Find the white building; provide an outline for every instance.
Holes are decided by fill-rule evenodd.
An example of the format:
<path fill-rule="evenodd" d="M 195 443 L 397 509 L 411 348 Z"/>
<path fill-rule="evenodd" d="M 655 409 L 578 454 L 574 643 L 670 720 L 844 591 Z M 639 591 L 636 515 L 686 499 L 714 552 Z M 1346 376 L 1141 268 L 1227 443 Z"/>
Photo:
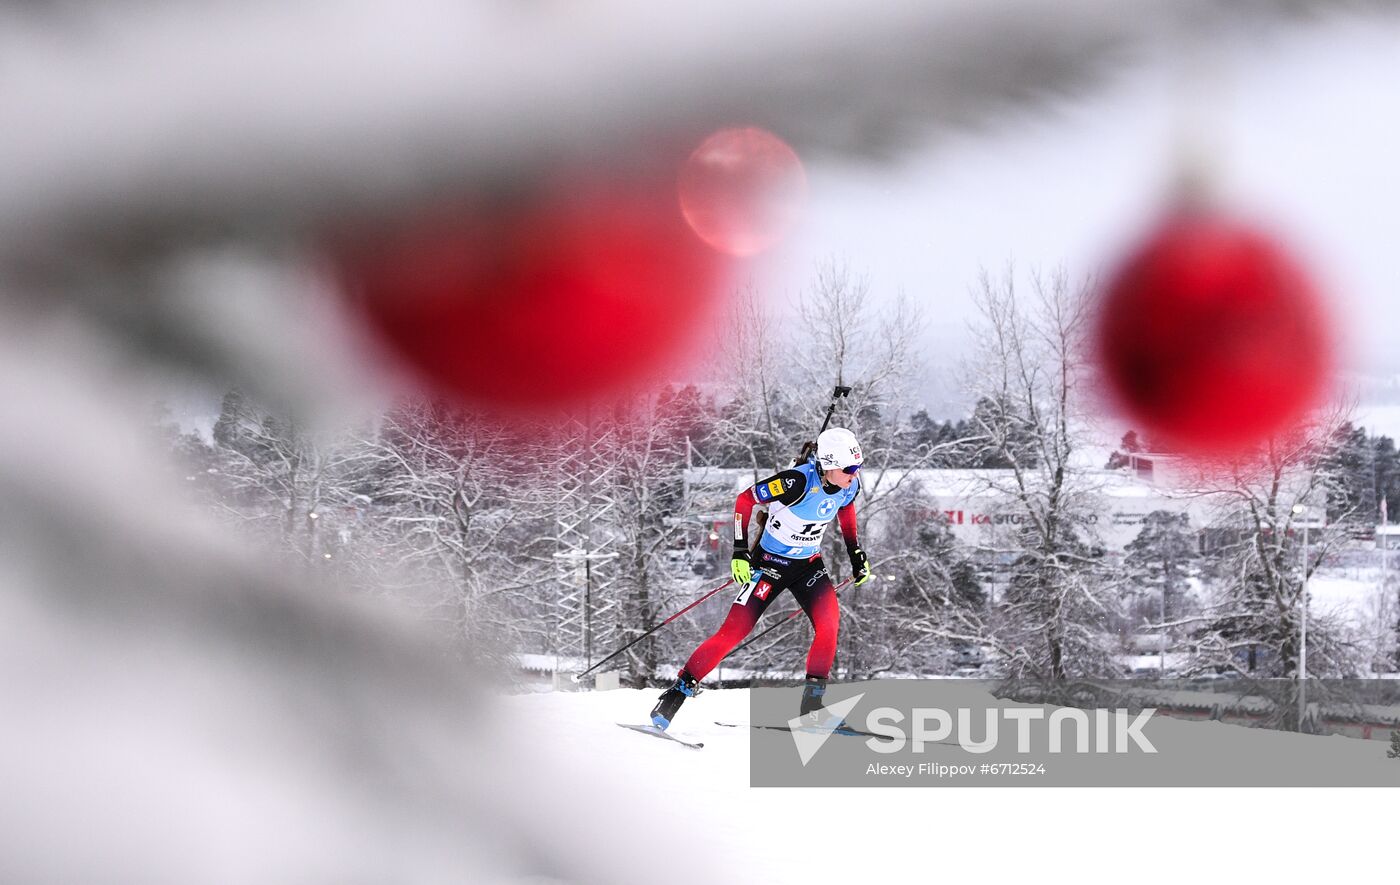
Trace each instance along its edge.
<path fill-rule="evenodd" d="M 1024 517 L 1012 500 L 1013 471 L 957 469 L 879 470 L 868 468 L 860 475 L 867 494 L 886 492 L 899 485 L 927 501 L 927 519 L 945 521 L 959 540 L 972 545 L 992 542 L 997 534 L 1014 531 Z M 1202 497 L 1183 495 L 1155 482 L 1170 475 L 1160 459 L 1149 467 L 1141 464 L 1118 470 L 1093 469 L 1076 472 L 1076 488 L 1086 489 L 1090 512 L 1088 521 L 1099 542 L 1110 552 L 1119 552 L 1138 535 L 1148 513 L 1159 510 L 1187 513 L 1192 528 L 1198 529 L 1206 525 L 1208 505 Z M 703 515 L 696 518 L 728 547 L 733 498 L 755 480 L 752 470 L 699 468 L 687 471 L 687 482 Z"/>
<path fill-rule="evenodd" d="M 1378 549 L 1391 550 L 1400 549 L 1400 525 L 1383 525 L 1375 527 L 1375 541 Z"/>

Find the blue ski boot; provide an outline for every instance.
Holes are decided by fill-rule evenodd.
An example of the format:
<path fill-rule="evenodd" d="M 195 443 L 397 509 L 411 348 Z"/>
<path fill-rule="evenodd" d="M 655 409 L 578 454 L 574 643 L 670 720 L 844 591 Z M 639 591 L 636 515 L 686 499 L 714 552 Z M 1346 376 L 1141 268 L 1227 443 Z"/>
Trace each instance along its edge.
<path fill-rule="evenodd" d="M 651 721 L 658 729 L 665 730 L 669 726 L 679 708 L 688 697 L 694 697 L 699 691 L 698 681 L 682 670 L 676 682 L 664 692 L 651 712 Z"/>

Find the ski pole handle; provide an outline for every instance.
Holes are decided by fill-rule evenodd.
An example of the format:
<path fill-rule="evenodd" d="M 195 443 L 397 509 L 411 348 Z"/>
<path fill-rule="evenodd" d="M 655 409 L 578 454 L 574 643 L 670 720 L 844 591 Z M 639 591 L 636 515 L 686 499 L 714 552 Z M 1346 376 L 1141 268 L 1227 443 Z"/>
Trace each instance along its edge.
<path fill-rule="evenodd" d="M 832 400 L 826 412 L 825 418 L 818 436 L 826 431 L 832 418 L 839 399 L 843 397 L 848 397 L 851 391 L 850 386 L 837 385 L 834 390 Z M 804 443 L 797 458 L 790 467 L 800 463 L 805 463 L 811 455 L 815 453 L 816 447 L 816 441 L 809 441 Z"/>
<path fill-rule="evenodd" d="M 734 583 L 732 578 L 697 599 L 685 607 L 654 626 L 592 665 L 587 669 L 573 676 L 572 681 L 576 683 L 603 664 L 624 652 L 640 641 L 683 615 L 717 593 Z"/>
<path fill-rule="evenodd" d="M 834 413 L 838 399 L 844 397 L 848 397 L 851 391 L 850 386 L 837 385 L 834 390 L 833 398 L 830 404 L 824 421 L 820 432 L 825 432 Z"/>

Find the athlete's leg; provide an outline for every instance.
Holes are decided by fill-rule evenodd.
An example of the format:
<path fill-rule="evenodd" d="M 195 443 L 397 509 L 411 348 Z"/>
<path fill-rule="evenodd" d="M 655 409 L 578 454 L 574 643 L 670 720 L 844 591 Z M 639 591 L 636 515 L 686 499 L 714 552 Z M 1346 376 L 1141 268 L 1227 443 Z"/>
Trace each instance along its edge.
<path fill-rule="evenodd" d="M 796 581 L 789 588 L 813 625 L 814 636 L 806 662 L 806 673 L 808 677 L 824 680 L 828 678 L 834 661 L 839 628 L 839 610 L 838 597 L 823 563 L 817 559 L 815 571 Z"/>
<path fill-rule="evenodd" d="M 773 584 L 769 577 L 765 576 L 744 586 L 719 629 L 695 650 L 681 671 L 681 679 L 689 676 L 698 681 L 702 679 L 749 634 L 758 619 L 780 589 Z"/>

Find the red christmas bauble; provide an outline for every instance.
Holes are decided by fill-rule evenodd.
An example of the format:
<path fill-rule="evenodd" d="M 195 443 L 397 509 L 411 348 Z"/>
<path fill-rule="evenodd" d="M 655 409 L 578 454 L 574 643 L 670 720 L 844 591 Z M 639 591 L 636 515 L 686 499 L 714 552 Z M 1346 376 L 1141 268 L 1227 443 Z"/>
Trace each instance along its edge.
<path fill-rule="evenodd" d="M 725 260 L 703 245 L 683 221 L 674 200 L 672 167 L 654 175 L 634 171 L 625 178 L 578 175 L 555 178 L 546 184 L 426 211 L 393 225 L 379 225 L 338 239 L 332 250 L 345 287 L 377 338 L 433 388 L 474 404 L 505 409 L 534 410 L 573 404 L 620 388 L 663 367 L 690 337 L 695 324 L 706 317 L 719 287 Z"/>
<path fill-rule="evenodd" d="M 1327 394 L 1333 361 L 1331 324 L 1312 284 L 1298 262 L 1274 240 L 1244 223 L 1202 211 L 1181 211 L 1171 216 L 1110 275 L 1102 297 L 1095 338 L 1100 363 L 1114 399 L 1154 438 L 1187 453 L 1227 455 L 1246 451 L 1303 418 Z"/>
<path fill-rule="evenodd" d="M 690 155 L 682 167 L 677 184 L 678 199 L 686 221 L 701 239 L 718 251 L 738 257 L 751 257 L 775 245 L 797 222 L 806 199 L 806 175 L 799 157 L 782 139 L 760 127 L 723 128 L 707 137 Z"/>

